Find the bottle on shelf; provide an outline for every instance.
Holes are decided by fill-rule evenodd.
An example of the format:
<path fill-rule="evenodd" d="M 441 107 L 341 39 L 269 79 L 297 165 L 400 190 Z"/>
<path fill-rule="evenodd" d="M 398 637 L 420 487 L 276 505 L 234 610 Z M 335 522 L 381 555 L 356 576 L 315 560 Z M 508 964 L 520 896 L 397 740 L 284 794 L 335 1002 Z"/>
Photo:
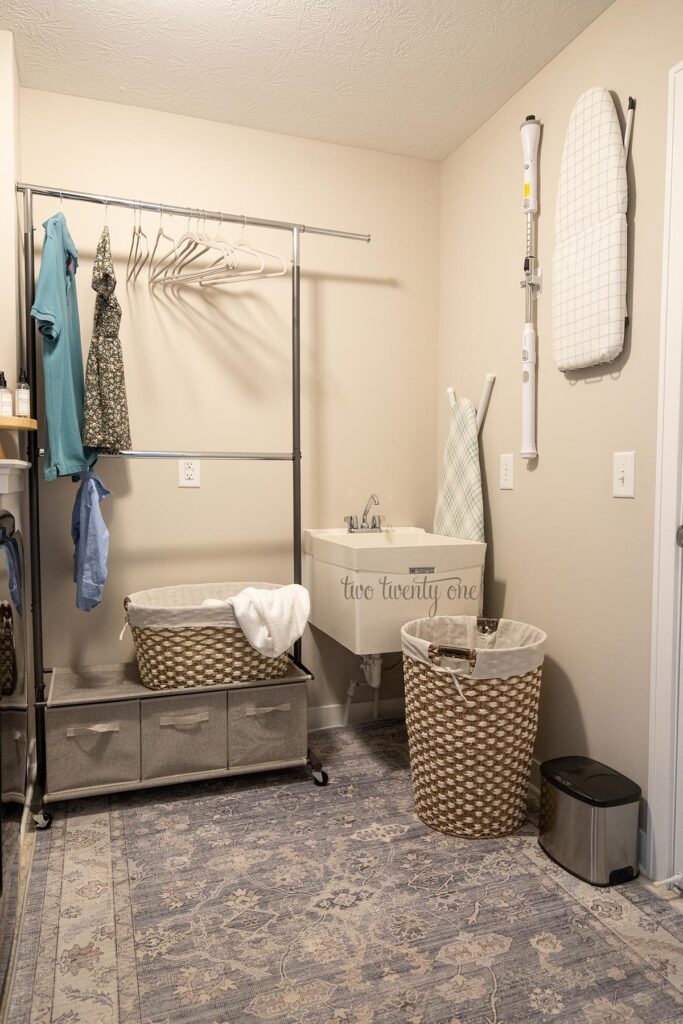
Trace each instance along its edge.
<path fill-rule="evenodd" d="M 30 387 L 27 380 L 27 372 L 25 368 L 21 368 L 17 385 L 15 392 L 14 415 L 18 417 L 23 417 L 28 418 L 31 414 L 31 394 Z"/>
<path fill-rule="evenodd" d="M 7 386 L 5 375 L 3 371 L 0 371 L 0 417 L 13 417 L 13 398 L 11 390 Z"/>

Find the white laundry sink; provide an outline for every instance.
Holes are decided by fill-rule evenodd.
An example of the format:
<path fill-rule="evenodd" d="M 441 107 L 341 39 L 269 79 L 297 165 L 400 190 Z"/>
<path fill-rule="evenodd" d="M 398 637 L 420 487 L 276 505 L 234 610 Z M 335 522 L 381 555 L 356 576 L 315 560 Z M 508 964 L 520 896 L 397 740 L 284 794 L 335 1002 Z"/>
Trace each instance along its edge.
<path fill-rule="evenodd" d="M 400 628 L 406 622 L 419 617 L 447 614 L 479 614 L 482 606 L 482 581 L 486 544 L 436 535 L 417 527 L 395 527 L 378 532 L 350 533 L 342 528 L 304 530 L 304 582 L 311 594 L 311 623 L 358 655 L 400 651 Z"/>
<path fill-rule="evenodd" d="M 407 573 L 436 573 L 473 564 L 472 560 L 485 551 L 485 544 L 432 534 L 418 527 L 399 527 L 386 529 L 381 532 L 350 533 L 345 529 L 339 528 L 304 531 L 304 550 L 320 561 L 350 569 L 376 572 Z"/>

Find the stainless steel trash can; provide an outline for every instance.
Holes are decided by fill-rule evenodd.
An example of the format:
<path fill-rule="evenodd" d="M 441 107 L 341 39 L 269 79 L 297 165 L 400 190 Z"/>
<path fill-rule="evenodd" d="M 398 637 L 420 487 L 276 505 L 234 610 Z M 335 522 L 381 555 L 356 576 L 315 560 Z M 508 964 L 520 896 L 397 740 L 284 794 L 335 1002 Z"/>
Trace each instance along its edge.
<path fill-rule="evenodd" d="M 633 880 L 638 874 L 638 848 L 640 787 L 628 778 L 605 765 L 586 757 L 573 756 L 553 759 L 541 764 L 541 796 L 539 830 L 539 845 L 549 857 L 572 874 L 596 886 L 610 886 Z"/>

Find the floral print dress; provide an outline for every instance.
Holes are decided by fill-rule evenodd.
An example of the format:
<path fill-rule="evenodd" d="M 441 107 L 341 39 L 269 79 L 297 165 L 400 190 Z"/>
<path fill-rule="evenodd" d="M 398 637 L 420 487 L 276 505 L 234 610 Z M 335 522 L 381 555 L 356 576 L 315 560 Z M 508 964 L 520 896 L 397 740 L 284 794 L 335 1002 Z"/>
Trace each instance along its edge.
<path fill-rule="evenodd" d="M 95 308 L 93 334 L 86 367 L 84 444 L 105 453 L 114 453 L 131 448 L 131 441 L 122 350 L 119 335 L 121 307 L 115 294 L 116 280 L 112 257 L 109 230 L 105 224 L 96 251 L 93 271 L 92 286 L 97 294 Z"/>

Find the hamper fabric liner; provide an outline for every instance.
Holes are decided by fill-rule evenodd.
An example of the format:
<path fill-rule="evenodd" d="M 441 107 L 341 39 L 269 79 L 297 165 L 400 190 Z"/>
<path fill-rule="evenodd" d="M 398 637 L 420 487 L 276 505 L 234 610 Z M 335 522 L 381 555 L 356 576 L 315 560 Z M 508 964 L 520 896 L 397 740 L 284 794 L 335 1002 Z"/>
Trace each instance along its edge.
<path fill-rule="evenodd" d="M 248 642 L 230 606 L 202 606 L 206 599 L 228 600 L 248 587 L 278 589 L 278 584 L 237 582 L 230 583 L 191 584 L 159 588 L 134 593 L 125 599 L 126 621 L 133 635 L 141 682 L 150 689 L 164 690 L 222 684 L 252 680 L 280 678 L 288 673 L 291 664 L 286 653 L 274 658 L 263 657 Z"/>
<path fill-rule="evenodd" d="M 525 820 L 530 767 L 537 726 L 541 674 L 547 634 L 535 627 L 508 619 L 478 619 L 472 616 L 442 616 L 411 621 L 402 628 L 407 723 L 412 780 L 418 817 L 436 830 L 466 838 L 503 836 L 516 830 Z"/>

